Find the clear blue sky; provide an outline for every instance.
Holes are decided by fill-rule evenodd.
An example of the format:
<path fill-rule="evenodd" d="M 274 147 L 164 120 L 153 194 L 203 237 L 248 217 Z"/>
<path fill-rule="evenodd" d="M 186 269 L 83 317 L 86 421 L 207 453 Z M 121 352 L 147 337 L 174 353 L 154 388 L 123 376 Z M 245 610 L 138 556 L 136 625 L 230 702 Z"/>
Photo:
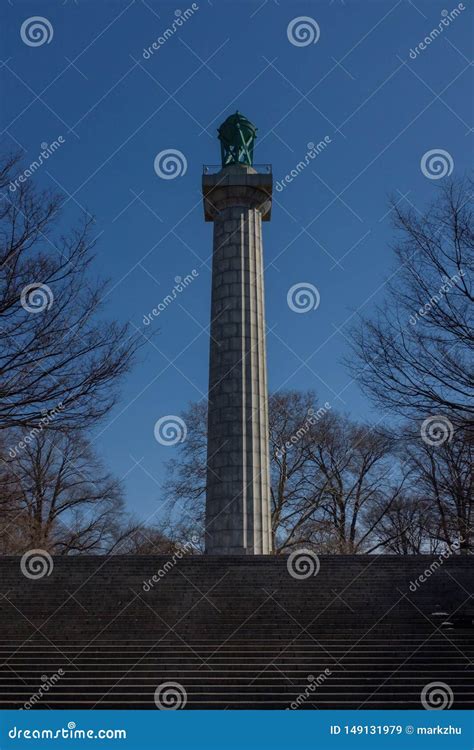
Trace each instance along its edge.
<path fill-rule="evenodd" d="M 423 176 L 419 159 L 430 149 L 444 149 L 454 159 L 453 175 L 463 175 L 472 156 L 472 4 L 465 0 L 466 10 L 412 60 L 409 54 L 456 4 L 421 0 L 323 0 L 319 2 L 200 0 L 197 9 L 149 60 L 142 53 L 172 24 L 177 6 L 162 1 L 41 1 L 3 0 L 2 46 L 5 65 L 1 68 L 2 128 L 7 145 L 22 144 L 26 164 L 38 156 L 42 144 L 63 136 L 65 143 L 36 174 L 39 182 L 63 192 L 70 217 L 86 206 L 96 215 L 99 240 L 96 272 L 111 278 L 113 285 L 106 301 L 109 316 L 130 321 L 147 335 L 151 329 L 160 331 L 124 384 L 120 405 L 97 430 L 95 445 L 113 471 L 124 479 L 130 508 L 146 518 L 157 510 L 164 463 L 176 449 L 157 444 L 152 430 L 158 417 L 180 413 L 190 401 L 205 397 L 207 382 L 212 225 L 204 223 L 200 189 L 202 164 L 220 161 L 216 127 L 237 108 L 259 126 L 255 161 L 272 164 L 275 180 L 280 180 L 305 157 L 308 143 L 330 138 L 329 146 L 283 191 L 275 193 L 272 221 L 264 226 L 268 360 L 270 388 L 315 388 L 321 399 L 359 419 L 379 418 L 342 365 L 351 317 L 358 311 L 369 313 L 383 298 L 384 282 L 394 267 L 387 199 L 390 192 L 422 209 L 440 183 Z M 314 284 L 321 295 L 318 309 L 305 314 L 294 313 L 287 305 L 287 290 L 299 281 Z M 155 155 L 166 149 L 179 149 L 187 159 L 186 174 L 171 180 L 160 179 L 154 171 Z M 36 14 L 47 18 L 54 32 L 51 41 L 35 47 L 24 44 L 19 33 L 23 21 Z M 321 32 L 317 43 L 297 47 L 288 40 L 287 25 L 298 15 L 315 19 Z M 175 280 L 197 269 L 199 276 L 147 329 L 142 318 L 172 290 Z M 191 2 L 178 7 L 183 13 Z"/>

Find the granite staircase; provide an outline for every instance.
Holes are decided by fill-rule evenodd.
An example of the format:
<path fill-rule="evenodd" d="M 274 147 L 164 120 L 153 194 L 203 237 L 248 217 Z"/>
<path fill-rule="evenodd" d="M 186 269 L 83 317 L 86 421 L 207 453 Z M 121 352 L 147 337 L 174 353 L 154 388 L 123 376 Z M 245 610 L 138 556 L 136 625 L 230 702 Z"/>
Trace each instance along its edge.
<path fill-rule="evenodd" d="M 0 708 L 157 708 L 374 709 L 438 707 L 469 708 L 474 706 L 472 670 L 474 654 L 472 587 L 472 558 L 456 556 L 441 560 L 437 556 L 319 556 L 319 570 L 305 578 L 294 578 L 284 557 L 236 557 L 186 556 L 181 559 L 159 556 L 74 557 L 56 558 L 44 576 L 32 578 L 22 572 L 21 557 L 0 557 Z"/>

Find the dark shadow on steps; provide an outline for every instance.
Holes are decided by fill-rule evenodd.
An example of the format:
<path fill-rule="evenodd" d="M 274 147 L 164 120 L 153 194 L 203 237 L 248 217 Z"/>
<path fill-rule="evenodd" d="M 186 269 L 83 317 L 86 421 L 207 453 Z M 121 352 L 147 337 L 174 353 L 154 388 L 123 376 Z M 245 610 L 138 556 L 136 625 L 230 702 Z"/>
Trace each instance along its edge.
<path fill-rule="evenodd" d="M 56 557 L 50 574 L 34 579 L 22 574 L 20 557 L 0 557 L 0 708 L 20 708 L 33 701 L 34 708 L 156 708 L 155 690 L 169 682 L 178 683 L 187 708 L 339 708 L 421 708 L 422 691 L 434 681 L 449 686 L 447 699 L 452 708 L 473 708 L 473 682 L 474 631 L 472 627 L 472 558 L 453 556 L 439 564 L 439 557 L 423 556 L 320 556 L 319 573 L 300 580 L 289 574 L 286 557 L 234 557 L 188 556 L 178 560 L 164 556 Z"/>

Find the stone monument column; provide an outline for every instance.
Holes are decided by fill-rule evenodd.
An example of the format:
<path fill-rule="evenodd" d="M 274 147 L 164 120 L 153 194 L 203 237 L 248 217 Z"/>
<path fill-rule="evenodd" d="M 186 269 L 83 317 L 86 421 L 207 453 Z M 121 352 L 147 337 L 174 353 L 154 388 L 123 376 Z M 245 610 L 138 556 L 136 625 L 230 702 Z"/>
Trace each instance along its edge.
<path fill-rule="evenodd" d="M 268 421 L 262 238 L 262 222 L 270 219 L 272 187 L 271 170 L 260 172 L 247 162 L 250 158 L 238 158 L 239 152 L 226 160 L 224 153 L 222 170 L 212 174 L 204 172 L 203 185 L 205 220 L 214 222 L 210 347 L 206 521 L 206 552 L 210 554 L 267 554 L 271 552 L 271 530 Z M 254 127 L 238 113 L 226 121 L 219 131 L 222 143 L 222 130 L 238 117 L 237 141 L 241 135 L 245 139 L 245 127 Z M 234 128 L 229 127 L 226 133 L 235 134 Z"/>

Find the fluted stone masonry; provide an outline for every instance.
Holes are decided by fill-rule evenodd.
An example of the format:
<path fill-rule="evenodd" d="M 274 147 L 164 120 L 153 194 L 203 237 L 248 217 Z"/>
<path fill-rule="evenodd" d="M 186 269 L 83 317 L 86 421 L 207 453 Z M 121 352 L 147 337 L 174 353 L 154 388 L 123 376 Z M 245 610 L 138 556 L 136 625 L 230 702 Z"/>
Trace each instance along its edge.
<path fill-rule="evenodd" d="M 271 535 L 268 418 L 262 239 L 262 221 L 269 220 L 271 208 L 272 174 L 259 174 L 250 166 L 232 165 L 213 175 L 203 175 L 205 219 L 214 223 L 210 344 L 206 526 L 206 552 L 213 554 L 267 554 L 271 552 Z"/>

